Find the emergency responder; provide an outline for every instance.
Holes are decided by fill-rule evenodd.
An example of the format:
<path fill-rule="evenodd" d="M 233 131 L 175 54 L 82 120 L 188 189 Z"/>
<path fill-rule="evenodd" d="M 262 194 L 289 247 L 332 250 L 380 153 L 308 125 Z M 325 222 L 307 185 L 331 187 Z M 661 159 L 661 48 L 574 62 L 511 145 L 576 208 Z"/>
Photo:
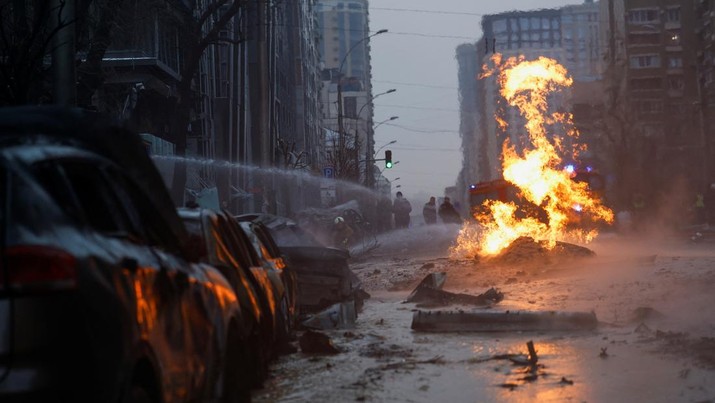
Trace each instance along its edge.
<path fill-rule="evenodd" d="M 335 217 L 334 224 L 332 232 L 333 244 L 337 247 L 347 248 L 349 244 L 354 231 L 350 227 L 345 221 L 343 217 Z"/>

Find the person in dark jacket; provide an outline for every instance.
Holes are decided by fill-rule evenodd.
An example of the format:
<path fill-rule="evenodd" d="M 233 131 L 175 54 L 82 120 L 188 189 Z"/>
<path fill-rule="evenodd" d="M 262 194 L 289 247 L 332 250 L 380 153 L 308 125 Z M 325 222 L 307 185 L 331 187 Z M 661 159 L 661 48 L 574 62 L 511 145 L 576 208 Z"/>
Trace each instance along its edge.
<path fill-rule="evenodd" d="M 423 210 L 423 214 L 424 220 L 426 224 L 435 224 L 437 221 L 437 209 L 435 197 L 430 197 L 430 200 L 424 205 Z"/>
<path fill-rule="evenodd" d="M 394 215 L 395 225 L 396 228 L 408 228 L 410 221 L 410 213 L 412 210 L 411 205 L 407 199 L 403 197 L 402 192 L 397 192 L 396 197 L 394 201 L 392 210 Z"/>
<path fill-rule="evenodd" d="M 451 203 L 449 197 L 445 197 L 443 203 L 440 205 L 438 214 L 443 223 L 452 223 L 461 224 L 462 222 L 461 216 L 459 214 Z"/>

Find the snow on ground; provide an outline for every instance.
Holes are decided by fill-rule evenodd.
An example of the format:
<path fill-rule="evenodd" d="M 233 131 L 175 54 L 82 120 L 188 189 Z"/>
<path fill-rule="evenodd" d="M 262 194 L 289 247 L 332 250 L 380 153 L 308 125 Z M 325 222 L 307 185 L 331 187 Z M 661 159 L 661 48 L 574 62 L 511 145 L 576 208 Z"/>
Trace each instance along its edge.
<path fill-rule="evenodd" d="M 354 329 L 326 331 L 343 353 L 333 356 L 312 356 L 298 353 L 284 357 L 272 368 L 272 378 L 254 396 L 255 402 L 291 401 L 332 402 L 352 401 L 429 402 L 440 400 L 454 402 L 530 401 L 687 402 L 715 401 L 715 243 L 692 244 L 684 240 L 642 240 L 614 235 L 604 236 L 589 246 L 597 257 L 547 266 L 527 261 L 519 266 L 501 267 L 471 260 L 449 260 L 447 250 L 459 230 L 456 226 L 425 226 L 392 232 L 379 238 L 380 247 L 352 262 L 352 267 L 373 297 L 367 301 Z M 428 272 L 447 272 L 446 290 L 476 294 L 496 286 L 506 297 L 491 310 L 537 310 L 594 311 L 601 323 L 597 331 L 577 332 L 451 333 L 419 333 L 409 329 L 415 305 L 401 303 L 415 286 Z M 489 359 L 498 354 L 527 353 L 526 343 L 533 339 L 541 366 L 535 375 L 506 360 Z"/>

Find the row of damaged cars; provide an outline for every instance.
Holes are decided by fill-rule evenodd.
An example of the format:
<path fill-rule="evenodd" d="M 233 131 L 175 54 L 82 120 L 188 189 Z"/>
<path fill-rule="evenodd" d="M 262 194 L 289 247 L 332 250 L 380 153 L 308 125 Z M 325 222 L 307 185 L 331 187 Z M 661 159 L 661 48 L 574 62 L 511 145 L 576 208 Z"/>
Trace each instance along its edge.
<path fill-rule="evenodd" d="M 295 278 L 279 256 L 266 253 L 251 239 L 256 233 L 225 213 L 194 209 L 176 209 L 140 138 L 99 115 L 74 109 L 44 107 L 0 109 L 0 402 L 52 401 L 73 402 L 158 402 L 249 401 L 251 388 L 261 382 L 270 360 L 291 341 L 296 312 Z"/>

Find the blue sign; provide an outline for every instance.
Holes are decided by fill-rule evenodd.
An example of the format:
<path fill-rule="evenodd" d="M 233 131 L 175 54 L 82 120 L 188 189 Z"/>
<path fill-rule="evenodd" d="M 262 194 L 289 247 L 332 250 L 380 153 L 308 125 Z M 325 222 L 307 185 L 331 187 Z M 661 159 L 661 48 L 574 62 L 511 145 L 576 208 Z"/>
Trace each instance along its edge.
<path fill-rule="evenodd" d="M 325 166 L 327 167 L 323 167 L 323 174 L 325 178 L 333 178 L 334 174 L 334 168 L 330 166 Z"/>

